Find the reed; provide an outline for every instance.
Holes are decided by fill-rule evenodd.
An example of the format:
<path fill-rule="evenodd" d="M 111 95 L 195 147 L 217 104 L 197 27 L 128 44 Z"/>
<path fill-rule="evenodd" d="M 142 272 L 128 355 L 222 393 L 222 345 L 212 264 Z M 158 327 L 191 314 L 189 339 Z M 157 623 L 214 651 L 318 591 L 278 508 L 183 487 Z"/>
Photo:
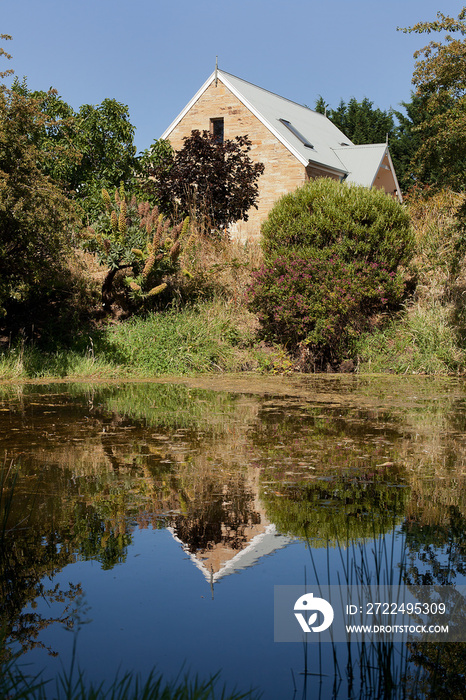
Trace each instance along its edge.
<path fill-rule="evenodd" d="M 404 700 L 424 697 L 419 691 L 422 679 L 422 668 L 415 668 L 411 662 L 408 646 L 404 643 L 384 642 L 353 642 L 348 639 L 347 643 L 332 643 L 333 675 L 330 694 L 324 696 L 336 700 L 342 698 L 354 700 L 365 700 L 369 698 L 382 698 L 386 700 Z M 326 577 L 320 573 L 314 557 L 310 539 L 307 537 L 313 580 L 318 586 L 327 585 L 358 586 L 362 589 L 368 586 L 397 586 L 403 583 L 407 565 L 406 548 L 403 540 L 400 558 L 397 558 L 395 543 L 398 532 L 394 518 L 391 534 L 383 535 L 374 519 L 372 539 L 362 542 L 349 537 L 342 541 L 335 535 L 338 565 L 335 564 L 335 542 L 327 545 Z M 325 680 L 320 645 L 318 654 L 310 654 L 308 643 L 304 649 L 305 664 L 302 673 L 306 686 L 312 677 L 318 678 L 321 685 Z"/>
<path fill-rule="evenodd" d="M 255 690 L 244 692 L 230 691 L 220 684 L 219 673 L 205 681 L 197 677 L 192 678 L 186 677 L 170 682 L 165 681 L 154 669 L 144 681 L 139 674 L 128 672 L 116 676 L 108 683 L 97 683 L 87 682 L 84 672 L 79 667 L 76 671 L 72 665 L 68 671 L 63 671 L 55 681 L 45 680 L 39 675 L 32 676 L 24 672 L 14 656 L 0 668 L 0 697 L 10 700 L 184 700 L 257 700 L 261 697 Z"/>

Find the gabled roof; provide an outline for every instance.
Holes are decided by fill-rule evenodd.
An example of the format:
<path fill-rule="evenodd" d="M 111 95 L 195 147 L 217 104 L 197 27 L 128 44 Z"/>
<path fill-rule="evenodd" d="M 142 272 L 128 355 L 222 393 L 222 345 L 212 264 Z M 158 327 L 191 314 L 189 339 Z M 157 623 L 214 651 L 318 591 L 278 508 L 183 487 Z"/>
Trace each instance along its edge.
<path fill-rule="evenodd" d="M 218 79 L 286 146 L 305 167 L 310 161 L 325 168 L 347 174 L 346 168 L 332 149 L 344 143 L 353 144 L 329 119 L 305 106 L 298 104 L 218 69 L 207 80 L 180 114 L 162 135 L 163 139 L 168 138 L 170 133 L 202 95 L 212 82 Z M 286 120 L 312 144 L 312 149 L 304 145 L 301 141 L 280 119 Z"/>
<path fill-rule="evenodd" d="M 212 74 L 180 114 L 164 133 L 161 138 L 168 138 L 171 132 L 215 79 L 221 81 L 276 137 L 304 166 L 315 165 L 334 174 L 339 174 L 349 182 L 370 187 L 372 186 L 388 149 L 386 144 L 378 144 L 363 146 L 356 146 L 324 115 L 316 112 L 305 106 L 289 100 L 228 73 L 217 69 Z M 396 177 L 391 160 L 388 156 L 391 169 L 396 183 Z"/>
<path fill-rule="evenodd" d="M 342 146 L 334 149 L 339 158 L 344 162 L 347 168 L 348 172 L 347 182 L 362 185 L 366 187 L 372 187 L 376 175 L 387 153 L 388 149 L 386 144 L 368 144 L 364 145 Z"/>

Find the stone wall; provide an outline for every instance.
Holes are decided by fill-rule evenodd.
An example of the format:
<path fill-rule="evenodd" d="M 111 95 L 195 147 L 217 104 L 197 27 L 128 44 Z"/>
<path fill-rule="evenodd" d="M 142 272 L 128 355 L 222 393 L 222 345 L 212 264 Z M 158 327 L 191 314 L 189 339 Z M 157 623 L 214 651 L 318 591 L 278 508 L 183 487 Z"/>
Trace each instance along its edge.
<path fill-rule="evenodd" d="M 262 162 L 265 167 L 264 174 L 258 179 L 259 189 L 258 209 L 250 208 L 248 222 L 239 221 L 231 229 L 231 234 L 243 240 L 258 238 L 260 234 L 260 225 L 277 199 L 301 185 L 308 179 L 305 168 L 249 110 L 230 91 L 219 79 L 216 86 L 214 80 L 169 135 L 169 139 L 174 149 L 179 150 L 183 144 L 183 138 L 190 135 L 193 129 L 210 131 L 211 119 L 224 118 L 224 139 L 232 139 L 238 135 L 247 135 L 253 144 L 249 156 L 255 161 Z"/>

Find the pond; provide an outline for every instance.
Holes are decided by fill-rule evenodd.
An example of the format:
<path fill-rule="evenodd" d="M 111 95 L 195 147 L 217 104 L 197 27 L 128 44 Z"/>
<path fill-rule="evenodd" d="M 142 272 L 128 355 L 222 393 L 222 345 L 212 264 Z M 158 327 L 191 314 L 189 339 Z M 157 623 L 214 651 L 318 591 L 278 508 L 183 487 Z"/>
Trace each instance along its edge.
<path fill-rule="evenodd" d="M 206 678 L 219 671 L 222 685 L 244 691 L 255 687 L 266 700 L 302 698 L 465 697 L 466 644 L 333 644 L 274 641 L 274 587 L 361 581 L 391 582 L 395 576 L 405 584 L 464 586 L 466 579 L 466 387 L 460 380 L 419 377 L 302 376 L 258 378 L 244 375 L 163 382 L 59 383 L 0 386 L 0 454 L 2 461 L 0 580 L 0 621 L 6 628 L 8 650 L 18 653 L 29 673 L 54 678 L 75 659 L 89 681 L 113 680 L 117 669 L 148 675 L 153 666 L 168 680 L 184 674 Z"/>

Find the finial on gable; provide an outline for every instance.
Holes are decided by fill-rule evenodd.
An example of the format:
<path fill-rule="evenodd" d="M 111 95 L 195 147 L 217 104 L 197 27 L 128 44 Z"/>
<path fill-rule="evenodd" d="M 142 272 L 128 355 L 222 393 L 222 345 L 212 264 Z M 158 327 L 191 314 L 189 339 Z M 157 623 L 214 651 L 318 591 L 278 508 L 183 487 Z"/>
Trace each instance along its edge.
<path fill-rule="evenodd" d="M 215 69 L 215 87 L 217 87 L 218 81 L 218 56 L 216 56 Z"/>

